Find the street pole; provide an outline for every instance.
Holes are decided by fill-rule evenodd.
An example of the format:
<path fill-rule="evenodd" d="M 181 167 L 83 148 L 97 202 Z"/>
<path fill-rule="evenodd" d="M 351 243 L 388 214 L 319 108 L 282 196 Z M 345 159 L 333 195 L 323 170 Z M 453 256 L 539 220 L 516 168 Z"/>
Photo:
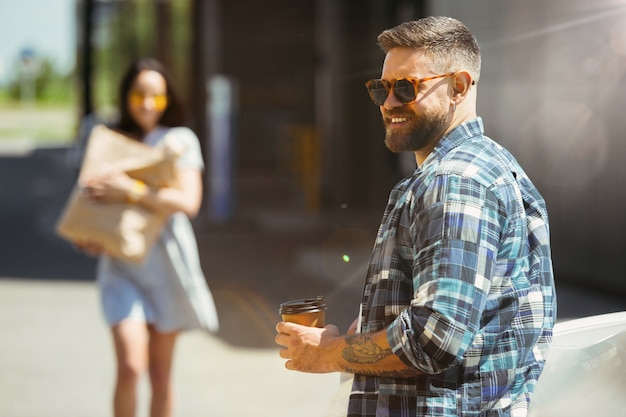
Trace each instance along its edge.
<path fill-rule="evenodd" d="M 170 0 L 155 0 L 156 29 L 156 58 L 171 70 L 173 65 L 172 61 L 171 46 L 172 31 L 171 30 L 171 4 Z"/>
<path fill-rule="evenodd" d="M 82 87 L 82 101 L 81 105 L 82 111 L 82 118 L 84 118 L 93 112 L 92 75 L 93 70 L 92 43 L 93 22 L 94 0 L 83 0 L 83 6 L 81 15 L 83 32 L 82 31 L 81 59 L 82 63 L 80 79 Z"/>

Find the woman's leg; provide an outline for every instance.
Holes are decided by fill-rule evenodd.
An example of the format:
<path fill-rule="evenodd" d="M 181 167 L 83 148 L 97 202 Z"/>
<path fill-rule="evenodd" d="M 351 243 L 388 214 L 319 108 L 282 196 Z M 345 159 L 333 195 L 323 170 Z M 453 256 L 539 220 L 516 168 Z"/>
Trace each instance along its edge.
<path fill-rule="evenodd" d="M 148 331 L 145 323 L 139 321 L 125 320 L 113 327 L 112 330 L 115 348 L 117 364 L 117 372 L 115 389 L 114 394 L 114 417 L 134 417 L 136 412 L 137 402 L 137 390 L 140 379 L 147 369 L 148 359 Z"/>
<path fill-rule="evenodd" d="M 153 326 L 149 326 L 149 371 L 152 390 L 152 397 L 150 417 L 171 417 L 173 409 L 173 389 L 171 381 L 171 373 L 175 342 L 178 334 L 177 332 L 161 333 L 155 330 Z"/>

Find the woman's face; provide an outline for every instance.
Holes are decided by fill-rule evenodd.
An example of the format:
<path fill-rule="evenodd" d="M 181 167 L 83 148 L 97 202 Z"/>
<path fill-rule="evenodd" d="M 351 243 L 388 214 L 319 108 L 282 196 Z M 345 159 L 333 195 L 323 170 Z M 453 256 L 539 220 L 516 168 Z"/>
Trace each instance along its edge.
<path fill-rule="evenodd" d="M 153 130 L 158 124 L 168 104 L 166 82 L 163 76 L 157 72 L 152 70 L 144 70 L 139 73 L 135 79 L 132 85 L 127 98 L 127 103 L 130 115 L 137 124 L 143 131 L 146 134 Z"/>

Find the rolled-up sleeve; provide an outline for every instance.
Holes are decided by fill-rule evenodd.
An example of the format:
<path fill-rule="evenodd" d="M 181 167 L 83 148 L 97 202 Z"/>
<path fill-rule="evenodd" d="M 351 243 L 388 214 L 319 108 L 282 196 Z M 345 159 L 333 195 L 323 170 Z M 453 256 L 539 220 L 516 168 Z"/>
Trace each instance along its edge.
<path fill-rule="evenodd" d="M 495 274 L 497 253 L 504 221 L 499 209 L 499 200 L 489 188 L 474 179 L 458 175 L 441 175 L 435 179 L 420 201 L 415 204 L 410 233 L 413 247 L 413 285 L 414 291 L 410 306 L 401 311 L 387 330 L 387 337 L 394 353 L 408 365 L 427 373 L 438 373 L 459 362 L 474 340 Z"/>

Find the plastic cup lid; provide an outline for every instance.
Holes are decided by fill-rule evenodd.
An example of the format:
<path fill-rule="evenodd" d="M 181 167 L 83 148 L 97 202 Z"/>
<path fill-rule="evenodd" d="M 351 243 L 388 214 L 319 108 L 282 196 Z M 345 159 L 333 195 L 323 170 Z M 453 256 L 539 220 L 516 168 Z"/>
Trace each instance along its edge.
<path fill-rule="evenodd" d="M 315 298 L 300 299 L 289 301 L 280 304 L 280 314 L 297 314 L 315 311 L 320 310 L 326 310 L 326 306 L 325 301 L 323 296 L 319 296 Z"/>

